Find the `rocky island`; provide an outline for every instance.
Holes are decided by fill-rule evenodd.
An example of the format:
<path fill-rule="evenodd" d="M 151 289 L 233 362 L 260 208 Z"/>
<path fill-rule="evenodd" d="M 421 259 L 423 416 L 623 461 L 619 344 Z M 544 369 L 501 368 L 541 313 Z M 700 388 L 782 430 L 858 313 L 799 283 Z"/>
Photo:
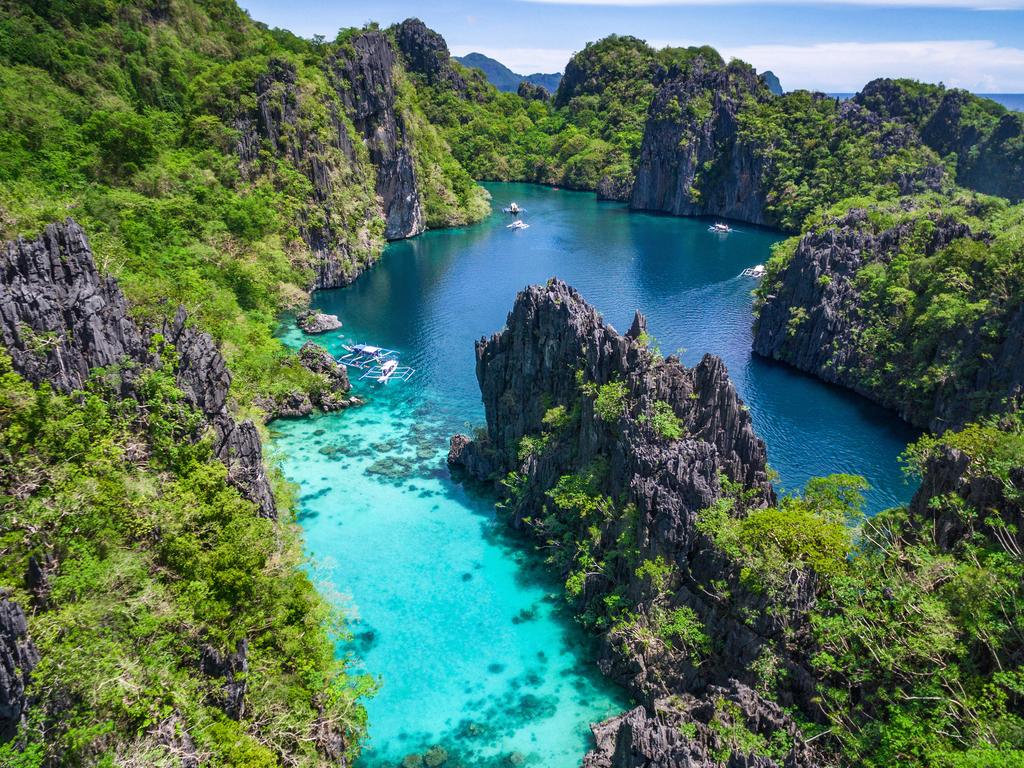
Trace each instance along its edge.
<path fill-rule="evenodd" d="M 598 744 L 583 763 L 590 768 L 691 765 L 817 766 L 835 764 L 886 732 L 895 702 L 915 700 L 915 690 L 951 684 L 956 675 L 944 667 L 954 658 L 982 665 L 972 674 L 988 677 L 1019 647 L 1015 641 L 993 647 L 977 636 L 941 660 L 920 658 L 908 644 L 888 662 L 876 656 L 879 639 L 932 631 L 904 614 L 901 607 L 935 599 L 938 612 L 958 611 L 953 595 L 940 596 L 919 582 L 924 556 L 958 564 L 975 557 L 993 563 L 1017 548 L 1019 506 L 1007 497 L 997 474 L 1015 484 L 1019 468 L 993 470 L 978 465 L 977 438 L 961 433 L 948 443 L 928 438 L 910 452 L 925 479 L 909 507 L 876 517 L 859 537 L 847 526 L 858 519 L 861 480 L 841 475 L 811 481 L 799 497 L 777 498 L 769 481 L 764 448 L 719 359 L 707 356 L 692 370 L 653 351 L 640 312 L 625 336 L 614 331 L 572 288 L 554 279 L 520 292 L 503 331 L 476 344 L 477 370 L 487 418 L 487 430 L 474 439 L 453 436 L 448 461 L 456 470 L 499 489 L 507 522 L 538 540 L 584 623 L 602 636 L 601 669 L 633 692 L 642 706 L 593 728 Z M 1019 439 L 1020 420 L 984 428 L 987 440 L 1003 444 Z M 980 527 L 964 523 L 953 509 L 998 509 L 998 514 Z M 918 554 L 908 562 L 898 551 L 906 546 Z M 938 703 L 928 717 L 949 716 Z M 1016 564 L 997 577 L 1014 580 Z"/>

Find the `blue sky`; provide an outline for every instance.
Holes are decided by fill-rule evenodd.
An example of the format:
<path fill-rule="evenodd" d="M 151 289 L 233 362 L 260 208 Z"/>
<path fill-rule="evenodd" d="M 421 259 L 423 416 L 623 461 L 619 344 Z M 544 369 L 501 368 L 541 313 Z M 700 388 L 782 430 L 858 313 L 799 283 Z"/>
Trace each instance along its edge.
<path fill-rule="evenodd" d="M 416 15 L 443 35 L 455 55 L 476 51 L 495 57 L 519 73 L 561 71 L 570 55 L 588 42 L 614 32 L 638 36 L 657 46 L 711 43 L 728 57 L 736 56 L 778 74 L 786 88 L 811 88 L 834 92 L 854 91 L 875 76 L 906 76 L 968 88 L 975 91 L 1024 93 L 1024 0 L 876 0 L 759 2 L 690 0 L 386 0 L 371 2 L 315 0 L 240 0 L 255 19 L 307 36 L 322 34 L 332 39 L 340 27 L 359 26 L 371 20 L 387 25 Z"/>

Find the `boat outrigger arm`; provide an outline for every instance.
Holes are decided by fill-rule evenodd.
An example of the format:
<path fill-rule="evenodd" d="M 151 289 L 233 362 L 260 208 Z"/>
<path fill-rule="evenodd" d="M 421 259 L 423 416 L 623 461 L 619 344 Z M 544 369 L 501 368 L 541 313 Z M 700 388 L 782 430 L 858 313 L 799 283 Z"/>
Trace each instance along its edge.
<path fill-rule="evenodd" d="M 338 363 L 347 367 L 364 371 L 359 379 L 375 379 L 380 383 L 385 383 L 394 378 L 408 381 L 416 371 L 409 366 L 399 366 L 398 351 L 365 344 L 344 345 L 346 353 L 337 359 Z"/>
<path fill-rule="evenodd" d="M 385 362 L 382 365 L 372 366 L 365 370 L 360 379 L 374 379 L 379 383 L 387 384 L 391 379 L 399 379 L 403 381 L 408 381 L 416 371 L 412 368 L 407 366 L 399 366 L 396 358 Z"/>

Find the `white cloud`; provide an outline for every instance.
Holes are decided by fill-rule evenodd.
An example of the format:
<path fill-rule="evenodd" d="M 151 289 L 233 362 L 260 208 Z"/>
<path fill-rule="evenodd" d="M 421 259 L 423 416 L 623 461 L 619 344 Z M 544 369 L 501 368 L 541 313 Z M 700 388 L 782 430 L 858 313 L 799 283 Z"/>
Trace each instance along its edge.
<path fill-rule="evenodd" d="M 574 51 L 566 49 L 534 48 L 511 47 L 505 48 L 474 45 L 450 44 L 450 50 L 453 56 L 463 56 L 472 52 L 481 53 L 500 62 L 517 74 L 528 75 L 528 74 L 562 72 Z"/>
<path fill-rule="evenodd" d="M 987 40 L 962 40 L 958 41 L 862 42 L 835 42 L 806 45 L 752 45 L 735 47 L 723 46 L 719 51 L 726 57 L 735 57 L 751 63 L 760 71 L 770 69 L 778 75 L 785 89 L 805 88 L 833 92 L 850 92 L 858 90 L 868 81 L 877 77 L 908 77 L 929 82 L 939 82 L 983 93 L 1024 93 L 1024 49 L 1000 46 Z"/>
<path fill-rule="evenodd" d="M 859 5 L 901 7 L 958 8 L 980 10 L 1017 10 L 1024 9 L 1024 0 L 758 0 L 764 4 L 778 4 L 795 5 L 799 4 L 828 5 Z M 752 4 L 752 0 L 523 0 L 523 2 L 550 4 L 631 7 L 652 6 L 670 6 L 740 4 Z"/>

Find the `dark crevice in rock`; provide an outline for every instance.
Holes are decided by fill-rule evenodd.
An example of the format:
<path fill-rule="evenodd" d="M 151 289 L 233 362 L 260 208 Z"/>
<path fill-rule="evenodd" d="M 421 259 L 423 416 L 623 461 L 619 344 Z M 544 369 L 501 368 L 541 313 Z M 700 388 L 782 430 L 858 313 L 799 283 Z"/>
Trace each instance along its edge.
<path fill-rule="evenodd" d="M 0 744 L 10 741 L 15 735 L 29 704 L 26 694 L 29 675 L 39 660 L 37 650 L 29 637 L 25 614 L 21 607 L 0 591 Z"/>

